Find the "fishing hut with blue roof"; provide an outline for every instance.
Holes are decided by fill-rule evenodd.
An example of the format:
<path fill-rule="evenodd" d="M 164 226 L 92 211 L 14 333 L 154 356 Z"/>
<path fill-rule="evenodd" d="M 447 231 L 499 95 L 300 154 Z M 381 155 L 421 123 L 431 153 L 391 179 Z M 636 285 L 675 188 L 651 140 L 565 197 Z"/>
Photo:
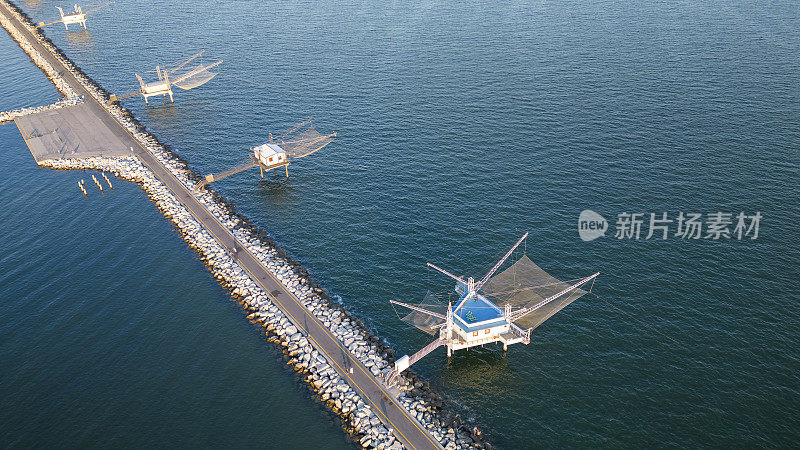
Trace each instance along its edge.
<path fill-rule="evenodd" d="M 415 305 L 390 299 L 391 304 L 406 307 L 412 312 L 401 319 L 432 335 L 438 335 L 437 339 L 412 355 L 405 355 L 397 360 L 394 367 L 387 375 L 387 381 L 391 384 L 397 381 L 400 373 L 440 346 L 446 346 L 448 357 L 452 356 L 453 351 L 497 342 L 503 344 L 503 351 L 507 350 L 509 345 L 517 343 L 530 344 L 532 330 L 566 306 L 588 292 L 579 288 L 594 280 L 599 273 L 583 278 L 566 281 L 561 281 L 549 275 L 535 264 L 524 254 L 509 268 L 494 275 L 527 237 L 526 232 L 516 243 L 482 279 L 476 282 L 472 277 L 465 279 L 428 262 L 428 266 L 456 281 L 454 291 L 459 296 L 456 302 L 441 303 L 434 294 L 428 293 L 422 303 Z"/>

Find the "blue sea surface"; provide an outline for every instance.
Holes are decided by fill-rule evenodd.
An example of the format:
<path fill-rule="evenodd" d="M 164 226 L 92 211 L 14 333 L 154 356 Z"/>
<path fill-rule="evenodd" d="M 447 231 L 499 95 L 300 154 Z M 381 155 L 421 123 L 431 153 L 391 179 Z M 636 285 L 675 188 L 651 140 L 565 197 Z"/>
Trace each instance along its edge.
<path fill-rule="evenodd" d="M 450 361 L 440 349 L 413 366 L 472 424 L 479 426 L 496 447 L 792 447 L 800 440 L 800 339 L 798 219 L 800 215 L 800 9 L 795 1 L 467 2 L 133 1 L 116 3 L 90 17 L 87 32 L 49 27 L 46 34 L 104 88 L 120 95 L 138 88 L 134 72 L 152 80 L 156 64 L 167 66 L 205 48 L 204 60 L 224 59 L 219 76 L 198 89 L 175 92 L 175 104 L 131 98 L 123 101 L 145 125 L 201 173 L 217 172 L 245 161 L 248 148 L 312 115 L 319 131 L 340 133 L 333 145 L 290 166 L 290 180 L 253 170 L 216 182 L 213 186 L 312 272 L 313 277 L 401 354 L 415 352 L 433 339 L 401 322 L 388 299 L 418 303 L 427 292 L 452 292 L 452 282 L 424 265 L 428 260 L 455 273 L 481 278 L 526 230 L 531 233 L 522 251 L 556 278 L 572 279 L 600 272 L 592 292 L 534 330 L 532 344 L 512 346 L 506 354 L 494 346 L 457 352 Z M 0 361 L 0 441 L 20 445 L 158 445 L 314 447 L 348 445 L 335 423 L 281 364 L 272 349 L 137 187 L 117 180 L 114 192 L 83 198 L 75 183 L 88 174 L 37 169 L 14 125 L 0 127 L 3 163 L 0 167 Z M 762 214 L 758 239 L 684 239 L 675 236 L 646 238 L 650 212 L 676 220 L 679 213 Z M 0 37 L 0 55 L 10 60 L 0 70 L 0 105 L 3 109 L 51 103 L 58 95 L 12 40 Z M 586 243 L 577 235 L 578 214 L 589 208 L 611 222 L 606 236 Z M 642 213 L 645 221 L 640 239 L 615 239 L 613 230 L 621 213 Z M 56 19 L 55 1 L 31 1 L 19 4 L 35 21 Z"/>

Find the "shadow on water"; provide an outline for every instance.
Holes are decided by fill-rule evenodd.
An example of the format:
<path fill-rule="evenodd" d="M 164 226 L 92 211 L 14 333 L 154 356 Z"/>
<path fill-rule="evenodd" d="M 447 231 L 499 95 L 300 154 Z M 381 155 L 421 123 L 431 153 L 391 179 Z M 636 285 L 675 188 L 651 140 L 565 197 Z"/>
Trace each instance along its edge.
<path fill-rule="evenodd" d="M 186 125 L 182 123 L 183 116 L 181 107 L 176 103 L 170 102 L 168 97 L 163 99 L 158 97 L 151 97 L 146 105 L 144 110 L 148 121 L 154 125 L 152 127 L 162 133 L 166 131 L 179 130 L 181 126 Z M 144 100 L 139 96 L 133 97 L 139 101 Z"/>
<path fill-rule="evenodd" d="M 89 31 L 81 28 L 80 31 L 74 32 L 69 32 L 66 34 L 67 40 L 70 44 L 78 45 L 82 45 L 90 47 L 94 45 L 94 39 Z"/>
<path fill-rule="evenodd" d="M 502 394 L 500 387 L 509 376 L 509 371 L 513 371 L 513 365 L 509 365 L 506 355 L 499 346 L 492 345 L 484 348 L 473 348 L 456 352 L 446 363 L 442 375 L 446 382 L 483 395 L 497 395 Z"/>
<path fill-rule="evenodd" d="M 148 118 L 159 121 L 166 122 L 171 122 L 178 118 L 178 108 L 175 103 L 169 101 L 168 97 L 154 97 L 156 101 L 148 99 L 149 103 L 146 104 L 146 111 Z M 162 103 L 158 101 L 162 99 Z"/>
<path fill-rule="evenodd" d="M 267 202 L 280 202 L 288 199 L 290 194 L 293 192 L 291 180 L 286 180 L 285 175 L 282 173 L 265 174 L 265 179 L 259 179 L 259 193 Z"/>

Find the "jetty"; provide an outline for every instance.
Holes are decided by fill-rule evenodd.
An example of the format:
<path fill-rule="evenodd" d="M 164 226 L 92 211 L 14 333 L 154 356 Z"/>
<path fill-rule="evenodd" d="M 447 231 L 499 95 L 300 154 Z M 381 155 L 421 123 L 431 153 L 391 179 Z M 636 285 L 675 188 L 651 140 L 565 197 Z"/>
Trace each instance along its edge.
<path fill-rule="evenodd" d="M 145 145 L 111 111 L 106 104 L 101 103 L 89 89 L 55 54 L 36 37 L 4 0 L 0 0 L 0 13 L 21 33 L 14 39 L 20 39 L 40 53 L 82 101 L 74 105 L 18 116 L 14 120 L 37 163 L 54 160 L 50 167 L 79 168 L 79 164 L 68 166 L 70 159 L 78 161 L 88 157 L 119 158 L 109 165 L 125 166 L 139 160 L 166 189 L 143 182 L 145 190 L 163 192 L 166 199 L 160 208 L 185 208 L 192 216 L 172 220 L 188 223 L 185 233 L 203 237 L 207 231 L 213 238 L 213 244 L 223 247 L 237 264 L 236 273 L 243 269 L 249 277 L 267 296 L 304 336 L 296 337 L 297 333 L 283 333 L 298 342 L 307 341 L 347 384 L 403 446 L 414 449 L 441 448 L 440 439 L 432 435 L 432 425 L 420 423 L 422 413 L 410 413 L 408 409 L 413 401 L 401 395 L 401 390 L 390 386 L 378 375 L 377 365 L 365 364 L 343 340 L 298 298 L 298 290 L 279 280 L 251 250 L 253 243 L 241 241 L 229 223 L 223 224 L 207 204 L 200 200 L 201 195 L 179 180 L 175 172 Z M 202 228 L 194 229 L 194 223 L 202 224 Z M 263 306 L 268 312 L 273 306 Z"/>

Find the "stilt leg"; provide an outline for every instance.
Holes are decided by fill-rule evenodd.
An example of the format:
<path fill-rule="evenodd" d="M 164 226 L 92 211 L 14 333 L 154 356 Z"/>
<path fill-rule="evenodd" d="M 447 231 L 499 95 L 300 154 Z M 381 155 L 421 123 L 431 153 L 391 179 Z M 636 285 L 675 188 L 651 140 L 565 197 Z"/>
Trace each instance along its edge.
<path fill-rule="evenodd" d="M 507 343 L 503 343 L 503 350 L 504 352 L 507 351 Z"/>
<path fill-rule="evenodd" d="M 261 166 L 259 166 L 260 170 L 261 177 L 262 181 L 264 177 L 263 167 Z"/>
<path fill-rule="evenodd" d="M 286 165 L 285 168 L 286 179 L 288 180 L 289 178 L 288 169 L 288 165 Z"/>

